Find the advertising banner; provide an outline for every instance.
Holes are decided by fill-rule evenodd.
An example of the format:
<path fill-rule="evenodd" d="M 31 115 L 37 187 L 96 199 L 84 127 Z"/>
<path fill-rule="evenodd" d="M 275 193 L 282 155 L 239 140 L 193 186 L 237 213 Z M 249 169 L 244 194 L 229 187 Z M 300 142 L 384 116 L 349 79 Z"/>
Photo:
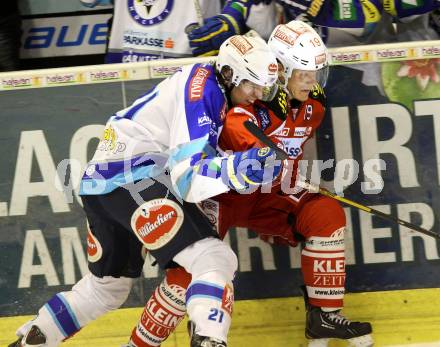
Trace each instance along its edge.
<path fill-rule="evenodd" d="M 22 26 L 23 33 L 20 57 L 24 59 L 29 58 L 38 58 L 60 56 L 69 56 L 95 54 L 104 54 L 106 45 L 108 32 L 108 21 L 111 15 L 109 14 L 96 14 L 92 15 L 72 16 L 24 19 Z"/>
<path fill-rule="evenodd" d="M 44 15 L 60 13 L 75 12 L 88 10 L 89 11 L 93 11 L 97 9 L 87 7 L 82 4 L 80 0 L 67 1 L 51 0 L 40 0 L 36 1 L 28 0 L 19 0 L 19 6 L 21 14 L 26 16 L 29 15 Z M 108 5 L 104 6 L 99 6 L 100 9 L 105 8 L 110 8 L 113 6 Z"/>
<path fill-rule="evenodd" d="M 2 123 L 0 135 L 3 150 L 0 173 L 0 316 L 31 314 L 55 293 L 69 288 L 87 272 L 86 251 L 86 222 L 76 191 L 78 180 L 102 133 L 107 118 L 149 90 L 159 80 L 106 82 L 78 85 L 68 85 L 55 81 L 56 87 L 24 89 L 22 85 L 2 79 L 3 90 L 0 94 L 2 109 Z M 320 168 L 325 186 L 350 199 L 434 231 L 439 231 L 440 191 L 440 89 L 439 85 L 440 59 L 407 60 L 332 67 L 326 90 L 328 106 L 325 120 L 310 148 L 309 156 L 315 157 L 314 166 Z M 348 228 L 346 238 L 348 271 L 347 290 L 351 292 L 438 287 L 440 283 L 439 269 L 440 263 L 438 242 L 434 238 L 413 232 L 402 226 L 388 222 L 352 207 L 345 207 Z M 238 228 L 230 233 L 228 240 L 239 258 L 239 270 L 235 282 L 237 299 L 271 298 L 298 295 L 302 279 L 300 269 L 300 247 L 273 246 L 263 242 L 252 232 Z M 138 281 L 126 305 L 143 307 L 145 299 L 161 279 L 161 272 L 147 260 L 143 278 Z M 62 180 L 56 171 L 64 166 L 70 174 Z"/>
<path fill-rule="evenodd" d="M 100 6 L 93 8 L 86 7 L 79 0 L 69 1 L 41 0 L 37 1 L 23 0 L 19 2 L 22 18 L 22 46 L 20 52 L 21 59 L 54 57 L 59 56 L 68 56 L 98 54 L 105 54 L 108 31 L 108 23 L 113 11 L 112 6 Z"/>

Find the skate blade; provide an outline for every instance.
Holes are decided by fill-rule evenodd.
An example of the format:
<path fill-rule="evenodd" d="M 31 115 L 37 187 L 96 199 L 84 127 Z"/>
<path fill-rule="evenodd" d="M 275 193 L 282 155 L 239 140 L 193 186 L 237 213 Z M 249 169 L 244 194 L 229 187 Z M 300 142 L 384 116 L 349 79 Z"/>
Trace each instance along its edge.
<path fill-rule="evenodd" d="M 366 335 L 358 337 L 347 340 L 348 344 L 347 343 L 347 347 L 373 347 L 374 343 L 373 339 L 371 335 Z M 329 343 L 330 343 L 330 339 L 326 338 L 322 339 L 316 339 L 312 340 L 309 342 L 308 347 L 328 347 Z M 341 342 L 343 340 L 337 339 Z"/>
<path fill-rule="evenodd" d="M 323 339 L 314 339 L 309 342 L 308 347 L 328 347 L 328 345 L 330 341 L 330 339 L 325 338 Z"/>
<path fill-rule="evenodd" d="M 369 334 L 367 335 L 366 335 L 350 339 L 347 341 L 349 342 L 348 347 L 373 347 L 374 345 L 374 341 L 371 335 Z"/>

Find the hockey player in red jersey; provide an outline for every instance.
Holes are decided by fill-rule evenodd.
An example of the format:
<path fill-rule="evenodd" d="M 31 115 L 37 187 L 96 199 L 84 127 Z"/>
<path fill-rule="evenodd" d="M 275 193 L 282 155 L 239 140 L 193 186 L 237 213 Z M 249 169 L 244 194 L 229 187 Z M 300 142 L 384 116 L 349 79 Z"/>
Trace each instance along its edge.
<path fill-rule="evenodd" d="M 253 122 L 290 156 L 284 167 L 281 181 L 269 188 L 269 192 L 259 189 L 250 194 L 227 193 L 202 202 L 200 206 L 223 238 L 230 227 L 246 227 L 258 233 L 263 240 L 295 246 L 303 240 L 304 244 L 301 254 L 301 268 L 305 284 L 304 289 L 307 310 L 305 331 L 312 347 L 327 346 L 331 338 L 348 340 L 350 346 L 364 347 L 373 346 L 371 324 L 350 321 L 341 314 L 345 289 L 345 260 L 344 233 L 346 224 L 343 209 L 336 201 L 327 197 L 311 193 L 295 185 L 296 174 L 306 141 L 311 138 L 323 119 L 325 111 L 325 96 L 321 87 L 325 82 L 328 70 L 327 49 L 319 36 L 310 26 L 298 21 L 276 27 L 269 40 L 269 45 L 279 60 L 281 86 L 271 102 L 256 102 L 252 105 L 235 107 L 228 112 L 220 138 L 219 144 L 222 149 L 235 151 L 264 146 L 244 127 L 243 122 L 249 120 Z M 147 306 L 138 325 L 132 332 L 131 346 L 157 346 L 150 337 L 155 333 L 149 330 L 143 317 L 150 317 L 150 323 L 158 307 L 152 310 Z M 170 269 L 160 288 L 164 288 L 173 274 L 173 284 L 177 286 L 183 300 L 183 290 L 188 275 L 181 271 Z"/>

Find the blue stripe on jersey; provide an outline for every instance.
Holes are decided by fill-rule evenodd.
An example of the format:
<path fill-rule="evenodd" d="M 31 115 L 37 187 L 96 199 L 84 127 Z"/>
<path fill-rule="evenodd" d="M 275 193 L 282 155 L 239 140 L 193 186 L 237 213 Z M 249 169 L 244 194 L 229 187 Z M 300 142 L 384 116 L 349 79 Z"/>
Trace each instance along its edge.
<path fill-rule="evenodd" d="M 122 172 L 117 174 L 112 177 L 105 179 L 93 177 L 83 177 L 80 184 L 80 190 L 79 195 L 95 195 L 106 194 L 116 189 L 129 183 L 132 183 L 141 180 L 145 178 L 153 178 L 157 176 L 160 170 L 157 166 L 153 164 L 149 166 L 143 166 L 131 168 L 131 171 L 127 172 Z"/>
<path fill-rule="evenodd" d="M 203 165 L 204 163 L 205 168 L 217 153 L 208 142 L 208 134 L 205 137 L 191 141 L 191 142 L 183 144 L 171 151 L 169 159 L 169 164 L 170 170 L 173 170 L 174 166 L 185 160 L 190 159 L 190 162 L 187 169 L 176 179 L 176 187 L 179 194 L 182 198 L 185 198 L 190 189 L 194 175 L 199 174 L 215 178 L 218 176 L 216 171 L 203 170 L 203 166 L 199 171 L 200 167 L 195 167 L 201 163 L 200 160 L 204 159 Z"/>
<path fill-rule="evenodd" d="M 137 112 L 149 102 L 155 98 L 158 94 L 158 91 L 156 91 L 150 95 L 145 95 L 146 99 L 136 104 L 131 107 L 123 114 L 118 115 L 114 117 L 115 120 L 119 120 L 123 118 L 126 119 L 133 120 Z"/>
<path fill-rule="evenodd" d="M 175 185 L 176 183 L 176 190 L 179 195 L 183 200 L 187 196 L 191 186 L 192 180 L 192 178 L 195 173 L 192 167 L 188 167 L 177 179 Z"/>
<path fill-rule="evenodd" d="M 131 159 L 124 160 L 111 162 L 107 162 L 92 164 L 94 163 L 89 163 L 87 170 L 84 174 L 83 179 L 109 179 L 122 172 L 128 172 L 134 168 L 154 165 L 156 162 L 147 155 L 140 155 L 142 156 L 137 156 Z M 87 171 L 91 170 L 91 166 L 95 166 L 93 172 L 89 175 Z"/>
<path fill-rule="evenodd" d="M 191 284 L 187 290 L 186 295 L 186 305 L 188 305 L 189 301 L 194 298 L 201 297 L 212 299 L 218 301 L 222 301 L 223 296 L 224 288 L 219 286 L 212 283 L 201 281 L 196 281 Z"/>
<path fill-rule="evenodd" d="M 193 140 L 187 143 L 182 144 L 172 150 L 171 149 L 169 160 L 168 159 L 170 170 L 178 163 L 184 160 L 191 158 L 193 155 L 204 152 L 209 151 L 209 154 L 213 154 L 208 143 L 208 133 L 204 137 Z"/>
<path fill-rule="evenodd" d="M 45 305 L 45 307 L 48 311 L 52 317 L 54 321 L 64 336 L 66 337 L 70 336 L 75 333 L 81 328 L 78 322 L 76 317 L 67 301 L 62 297 L 62 294 L 55 294 Z"/>
<path fill-rule="evenodd" d="M 176 187 L 179 194 L 182 198 L 186 197 L 191 187 L 193 177 L 196 175 L 199 175 L 216 179 L 220 176 L 221 171 L 221 167 L 213 163 L 213 158 L 206 158 L 208 159 L 203 159 L 197 164 L 189 167 L 177 178 L 176 183 Z"/>

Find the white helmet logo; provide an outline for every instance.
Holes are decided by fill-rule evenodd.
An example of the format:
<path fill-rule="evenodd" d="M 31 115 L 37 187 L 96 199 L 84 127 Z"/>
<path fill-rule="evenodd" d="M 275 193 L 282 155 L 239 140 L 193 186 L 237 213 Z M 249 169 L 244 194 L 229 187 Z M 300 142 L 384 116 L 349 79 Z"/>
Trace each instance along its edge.
<path fill-rule="evenodd" d="M 253 48 L 253 46 L 245 37 L 241 36 L 235 36 L 230 39 L 231 44 L 243 55 Z"/>

